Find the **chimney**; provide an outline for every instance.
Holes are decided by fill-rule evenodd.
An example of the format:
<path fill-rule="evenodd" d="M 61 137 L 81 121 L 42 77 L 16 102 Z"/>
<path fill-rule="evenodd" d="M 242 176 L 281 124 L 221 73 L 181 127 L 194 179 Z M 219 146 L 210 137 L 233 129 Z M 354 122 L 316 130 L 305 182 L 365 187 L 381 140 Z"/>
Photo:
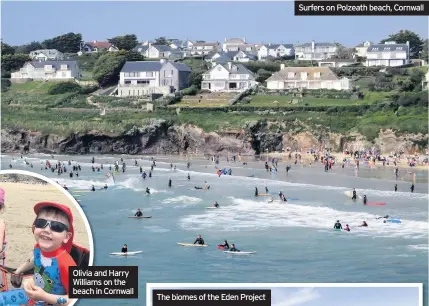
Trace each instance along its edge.
<path fill-rule="evenodd" d="M 224 38 L 224 42 L 228 41 L 227 40 L 227 38 Z"/>
<path fill-rule="evenodd" d="M 280 66 L 280 70 L 284 70 L 285 68 L 285 64 L 281 64 Z"/>
<path fill-rule="evenodd" d="M 149 49 L 152 45 L 152 43 L 150 41 L 148 44 Z"/>
<path fill-rule="evenodd" d="M 315 42 L 313 39 L 312 44 L 312 52 L 314 52 L 315 48 Z"/>
<path fill-rule="evenodd" d="M 94 40 L 93 43 L 96 44 L 97 42 L 97 40 Z"/>
<path fill-rule="evenodd" d="M 231 70 L 232 68 L 232 62 L 228 62 L 228 69 Z"/>
<path fill-rule="evenodd" d="M 243 37 L 243 40 L 245 44 L 246 42 L 246 37 Z"/>

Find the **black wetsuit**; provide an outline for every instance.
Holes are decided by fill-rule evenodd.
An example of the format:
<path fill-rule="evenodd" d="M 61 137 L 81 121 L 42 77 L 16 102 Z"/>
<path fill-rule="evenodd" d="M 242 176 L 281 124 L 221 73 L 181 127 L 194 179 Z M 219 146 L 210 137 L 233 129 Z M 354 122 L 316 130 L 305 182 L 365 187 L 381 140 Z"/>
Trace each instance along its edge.
<path fill-rule="evenodd" d="M 187 179 L 190 180 L 190 175 L 188 173 Z"/>
<path fill-rule="evenodd" d="M 108 189 L 108 186 L 105 186 L 102 188 L 107 189 Z"/>
<path fill-rule="evenodd" d="M 92 186 L 91 191 L 95 191 L 95 188 L 93 187 Z"/>
<path fill-rule="evenodd" d="M 217 208 L 220 206 L 218 205 L 220 204 L 216 203 L 213 205 Z"/>
<path fill-rule="evenodd" d="M 68 190 L 68 187 L 64 186 L 63 188 L 66 190 Z"/>
<path fill-rule="evenodd" d="M 258 190 L 255 186 L 255 196 L 258 196 Z"/>
<path fill-rule="evenodd" d="M 150 194 L 150 189 L 148 187 L 146 190 L 146 194 Z"/>
<path fill-rule="evenodd" d="M 353 190 L 353 194 L 352 199 L 355 200 L 356 200 L 357 197 L 356 192 L 357 191 Z"/>
<path fill-rule="evenodd" d="M 199 190 L 203 189 L 203 187 L 194 186 L 194 188 Z"/>
<path fill-rule="evenodd" d="M 222 245 L 224 249 L 229 249 L 230 247 L 228 243 L 225 243 Z"/>
<path fill-rule="evenodd" d="M 173 180 L 169 179 L 168 187 L 172 187 L 172 181 Z"/>
<path fill-rule="evenodd" d="M 194 243 L 195 244 L 204 245 L 205 244 L 203 238 L 197 238 Z"/>
<path fill-rule="evenodd" d="M 229 251 L 234 252 L 241 252 L 239 250 L 234 247 L 234 248 L 229 249 Z"/>
<path fill-rule="evenodd" d="M 127 253 L 127 248 L 125 247 L 124 246 L 121 250 L 122 253 Z"/>
<path fill-rule="evenodd" d="M 383 217 L 378 217 L 375 219 L 387 219 L 390 217 L 387 215 Z"/>
<path fill-rule="evenodd" d="M 395 193 L 397 190 L 397 184 L 395 184 L 394 189 Z"/>
<path fill-rule="evenodd" d="M 364 195 L 363 202 L 363 203 L 365 206 L 367 202 L 367 198 L 366 195 Z"/>
<path fill-rule="evenodd" d="M 137 217 L 142 217 L 143 215 L 144 214 L 140 211 L 137 211 L 135 215 Z"/>
<path fill-rule="evenodd" d="M 337 222 L 336 222 L 334 226 L 334 229 L 342 229 L 342 227 L 341 223 Z"/>
<path fill-rule="evenodd" d="M 412 184 L 410 189 L 412 194 L 414 191 L 414 184 Z"/>

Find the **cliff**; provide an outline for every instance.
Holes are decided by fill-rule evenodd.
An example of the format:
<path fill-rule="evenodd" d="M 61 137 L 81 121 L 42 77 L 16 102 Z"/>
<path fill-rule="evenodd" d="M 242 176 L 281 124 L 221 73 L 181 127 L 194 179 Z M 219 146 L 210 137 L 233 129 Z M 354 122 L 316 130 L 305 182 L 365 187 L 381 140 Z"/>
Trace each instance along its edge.
<path fill-rule="evenodd" d="M 294 132 L 279 128 L 280 122 L 269 122 L 255 121 L 248 125 L 245 129 L 237 131 L 207 132 L 198 127 L 191 125 L 176 125 L 165 120 L 156 120 L 149 125 L 142 127 L 135 127 L 131 130 L 121 135 L 114 135 L 93 131 L 83 134 L 79 133 L 64 137 L 52 134 L 43 134 L 38 132 L 19 130 L 1 130 L 1 149 L 3 153 L 22 152 L 27 149 L 32 153 L 90 154 L 169 154 L 194 153 L 216 154 L 240 152 L 244 155 L 260 154 L 266 151 L 280 151 L 287 148 L 299 150 L 318 147 L 324 145 L 337 151 L 341 151 L 345 149 L 354 150 L 375 147 L 385 153 L 397 150 L 408 152 L 413 152 L 421 150 L 427 146 L 428 135 L 418 134 L 397 135 L 391 130 L 380 131 L 377 138 L 371 142 L 359 133 L 351 133 L 344 135 L 319 130 Z"/>

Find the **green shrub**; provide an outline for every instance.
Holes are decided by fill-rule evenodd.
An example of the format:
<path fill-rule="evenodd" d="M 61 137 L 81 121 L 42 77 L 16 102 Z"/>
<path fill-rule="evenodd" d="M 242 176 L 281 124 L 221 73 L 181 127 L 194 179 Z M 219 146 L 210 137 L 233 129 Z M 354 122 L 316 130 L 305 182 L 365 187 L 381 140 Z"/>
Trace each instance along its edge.
<path fill-rule="evenodd" d="M 195 85 L 190 86 L 192 87 L 186 88 L 181 91 L 182 95 L 187 95 L 192 96 L 197 94 L 198 92 L 198 87 Z"/>
<path fill-rule="evenodd" d="M 91 85 L 87 86 L 82 86 L 80 90 L 80 93 L 83 94 L 89 94 L 94 92 L 99 89 L 99 86 L 95 85 Z"/>
<path fill-rule="evenodd" d="M 67 93 L 78 92 L 81 90 L 81 86 L 79 84 L 72 82 L 62 82 L 53 85 L 49 88 L 48 93 L 50 95 L 64 94 Z"/>

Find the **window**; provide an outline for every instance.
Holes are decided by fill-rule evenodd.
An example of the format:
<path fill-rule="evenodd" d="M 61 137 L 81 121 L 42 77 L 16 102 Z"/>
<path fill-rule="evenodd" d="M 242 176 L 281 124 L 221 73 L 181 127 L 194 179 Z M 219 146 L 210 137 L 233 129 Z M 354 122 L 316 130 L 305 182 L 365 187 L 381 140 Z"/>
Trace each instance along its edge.
<path fill-rule="evenodd" d="M 172 77 L 173 75 L 173 70 L 168 70 L 164 71 L 164 77 Z"/>
<path fill-rule="evenodd" d="M 124 72 L 124 77 L 129 77 L 130 75 L 130 73 L 128 72 Z"/>
<path fill-rule="evenodd" d="M 245 79 L 248 77 L 245 75 L 240 75 L 240 79 Z"/>
<path fill-rule="evenodd" d="M 222 67 L 219 66 L 217 69 L 218 71 L 222 71 Z"/>
<path fill-rule="evenodd" d="M 137 84 L 148 84 L 151 82 L 148 80 L 137 80 Z"/>
<path fill-rule="evenodd" d="M 153 77 L 153 72 L 146 72 L 146 77 Z"/>
<path fill-rule="evenodd" d="M 65 65 L 61 65 L 61 70 L 67 70 L 68 69 L 68 65 L 66 63 Z"/>
<path fill-rule="evenodd" d="M 131 84 L 131 81 L 127 80 L 123 83 L 127 84 Z"/>
<path fill-rule="evenodd" d="M 320 72 L 315 72 L 314 75 L 315 78 L 320 78 L 321 74 Z"/>
<path fill-rule="evenodd" d="M 295 73 L 293 72 L 288 72 L 288 78 L 294 78 L 295 77 Z"/>
<path fill-rule="evenodd" d="M 301 79 L 306 80 L 307 78 L 308 73 L 306 72 L 301 72 Z"/>

